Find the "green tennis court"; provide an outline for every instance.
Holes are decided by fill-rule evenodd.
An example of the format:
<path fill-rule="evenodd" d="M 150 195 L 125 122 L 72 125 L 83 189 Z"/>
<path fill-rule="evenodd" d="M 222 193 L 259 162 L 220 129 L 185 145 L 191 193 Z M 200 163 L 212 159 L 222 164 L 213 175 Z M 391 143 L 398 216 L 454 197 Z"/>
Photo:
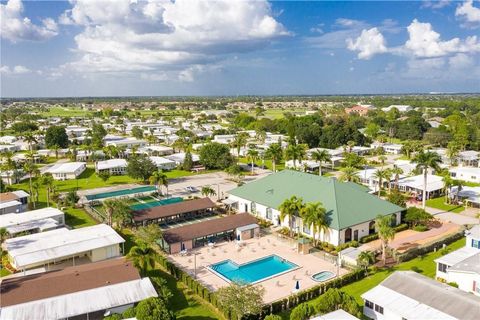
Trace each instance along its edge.
<path fill-rule="evenodd" d="M 156 191 L 156 187 L 154 186 L 142 186 L 144 187 L 139 187 L 135 188 L 119 190 L 108 192 L 101 193 L 90 195 L 86 195 L 87 200 L 91 201 L 93 200 L 97 200 L 107 198 L 115 197 L 134 194 L 139 194 L 143 193 Z"/>
<path fill-rule="evenodd" d="M 147 209 L 160 206 L 176 203 L 184 201 L 183 200 L 183 198 L 179 197 L 174 197 L 172 198 L 171 198 L 160 200 L 134 204 L 135 205 L 130 206 L 131 209 L 135 211 Z"/>

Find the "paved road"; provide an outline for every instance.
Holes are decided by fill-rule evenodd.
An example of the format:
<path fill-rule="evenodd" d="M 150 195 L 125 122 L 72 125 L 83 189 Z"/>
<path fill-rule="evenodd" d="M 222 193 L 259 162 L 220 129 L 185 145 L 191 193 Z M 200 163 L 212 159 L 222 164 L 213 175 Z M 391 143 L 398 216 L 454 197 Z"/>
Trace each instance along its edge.
<path fill-rule="evenodd" d="M 435 216 L 435 217 L 445 221 L 449 221 L 456 224 L 460 225 L 471 224 L 478 224 L 480 223 L 480 219 L 462 213 L 458 213 L 450 212 L 430 207 L 426 207 L 426 211 L 431 214 Z M 420 204 L 416 205 L 408 203 L 407 202 L 407 206 L 412 206 L 421 207 L 421 205 Z"/>

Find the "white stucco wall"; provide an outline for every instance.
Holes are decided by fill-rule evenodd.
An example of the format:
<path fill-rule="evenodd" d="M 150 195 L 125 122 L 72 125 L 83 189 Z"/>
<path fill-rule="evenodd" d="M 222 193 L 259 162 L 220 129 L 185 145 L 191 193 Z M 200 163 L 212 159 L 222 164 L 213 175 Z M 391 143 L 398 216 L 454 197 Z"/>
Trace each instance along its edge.
<path fill-rule="evenodd" d="M 450 270 L 448 272 L 448 282 L 454 282 L 458 284 L 458 288 L 466 292 L 473 293 L 478 296 L 480 296 L 480 282 L 480 275 L 475 273 L 470 273 Z M 474 292 L 474 281 L 476 289 Z"/>

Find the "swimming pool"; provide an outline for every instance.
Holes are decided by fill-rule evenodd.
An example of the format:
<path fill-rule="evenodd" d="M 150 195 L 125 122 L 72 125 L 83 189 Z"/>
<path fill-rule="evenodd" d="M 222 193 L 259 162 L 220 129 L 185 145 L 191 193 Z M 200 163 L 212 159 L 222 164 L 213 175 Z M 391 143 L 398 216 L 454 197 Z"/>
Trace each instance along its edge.
<path fill-rule="evenodd" d="M 297 265 L 276 255 L 272 255 L 260 259 L 254 260 L 244 264 L 238 264 L 229 259 L 209 266 L 208 268 L 213 272 L 227 281 L 242 284 L 254 284 L 290 271 L 298 268 Z"/>
<path fill-rule="evenodd" d="M 328 280 L 336 276 L 335 275 L 335 274 L 329 271 L 322 271 L 317 273 L 312 276 L 312 279 L 317 282 L 323 282 Z"/>
<path fill-rule="evenodd" d="M 129 207 L 135 211 L 140 210 L 147 209 L 160 206 L 176 203 L 184 201 L 183 200 L 183 198 L 179 197 L 172 197 L 174 198 L 170 198 L 161 200 L 135 204 Z"/>
<path fill-rule="evenodd" d="M 128 195 L 141 193 L 157 191 L 155 186 L 141 186 L 143 187 L 139 187 L 128 189 L 118 190 L 114 191 L 101 193 L 90 195 L 85 195 L 86 199 L 90 201 L 95 200 L 107 198 L 116 197 L 124 195 Z"/>

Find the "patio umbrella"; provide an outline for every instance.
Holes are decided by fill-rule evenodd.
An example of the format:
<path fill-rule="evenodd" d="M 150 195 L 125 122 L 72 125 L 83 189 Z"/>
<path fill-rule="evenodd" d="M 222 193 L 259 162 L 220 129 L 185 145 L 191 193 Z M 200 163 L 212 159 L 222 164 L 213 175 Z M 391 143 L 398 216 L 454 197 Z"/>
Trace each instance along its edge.
<path fill-rule="evenodd" d="M 300 285 L 298 280 L 297 279 L 295 289 L 298 290 L 300 289 Z"/>

